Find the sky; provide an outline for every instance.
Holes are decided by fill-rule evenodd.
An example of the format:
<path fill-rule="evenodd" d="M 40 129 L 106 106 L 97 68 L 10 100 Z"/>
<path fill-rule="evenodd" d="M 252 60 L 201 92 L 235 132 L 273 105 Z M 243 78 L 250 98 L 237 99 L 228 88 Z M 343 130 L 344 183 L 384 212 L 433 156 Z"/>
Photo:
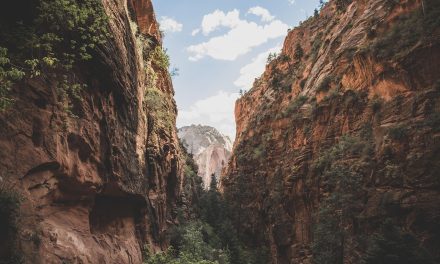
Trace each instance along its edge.
<path fill-rule="evenodd" d="M 165 35 L 163 43 L 171 59 L 171 67 L 179 68 L 179 75 L 172 78 L 178 110 L 177 127 L 194 124 L 211 125 L 234 140 L 235 134 L 234 106 L 240 90 L 249 90 L 252 86 L 253 80 L 264 72 L 267 57 L 270 52 L 280 52 L 289 28 L 293 28 L 313 14 L 313 10 L 319 6 L 319 0 L 153 0 L 156 16 Z"/>

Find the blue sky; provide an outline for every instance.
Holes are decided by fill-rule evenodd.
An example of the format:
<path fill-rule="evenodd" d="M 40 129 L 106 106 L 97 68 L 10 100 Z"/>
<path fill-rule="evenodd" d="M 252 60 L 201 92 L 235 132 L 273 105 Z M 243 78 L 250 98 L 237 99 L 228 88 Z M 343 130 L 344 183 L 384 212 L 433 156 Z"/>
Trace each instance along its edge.
<path fill-rule="evenodd" d="M 268 53 L 280 50 L 288 29 L 297 26 L 299 22 L 304 20 L 313 14 L 313 10 L 318 6 L 320 0 L 153 0 L 156 16 L 165 34 L 164 45 L 170 55 L 172 67 L 179 67 L 179 76 L 173 77 L 173 82 L 176 93 L 175 97 L 179 111 L 177 127 L 193 124 L 200 124 L 214 126 L 223 133 L 234 138 L 235 134 L 234 109 L 234 104 L 240 89 L 249 90 L 254 79 L 262 74 Z"/>

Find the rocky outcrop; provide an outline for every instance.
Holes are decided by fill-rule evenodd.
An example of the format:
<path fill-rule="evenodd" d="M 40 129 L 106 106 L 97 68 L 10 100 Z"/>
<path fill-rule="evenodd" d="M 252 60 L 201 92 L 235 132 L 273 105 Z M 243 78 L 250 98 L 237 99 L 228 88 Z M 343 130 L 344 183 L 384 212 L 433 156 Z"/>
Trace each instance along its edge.
<path fill-rule="evenodd" d="M 25 263 L 142 263 L 142 252 L 146 246 L 152 252 L 168 247 L 165 231 L 174 222 L 176 201 L 179 199 L 182 179 L 180 152 L 175 127 L 176 108 L 173 97 L 173 88 L 167 70 L 147 64 L 139 46 L 139 38 L 150 39 L 151 45 L 161 45 L 160 35 L 150 0 L 116 1 L 103 0 L 102 4 L 109 18 L 109 36 L 106 42 L 97 48 L 92 60 L 73 69 L 76 76 L 87 85 L 73 101 L 71 112 L 65 111 L 57 96 L 57 83 L 49 76 L 26 78 L 13 87 L 14 104 L 8 111 L 0 113 L 0 158 L 1 186 L 9 186 L 21 195 L 22 199 L 17 226 L 17 244 Z M 153 87 L 160 94 L 161 112 L 151 110 L 147 92 L 152 73 L 155 77 Z M 0 245 L 12 243 L 11 238 L 0 236 Z M 139 31 L 132 26 L 137 22 Z"/>
<path fill-rule="evenodd" d="M 265 73 L 255 81 L 253 88 L 237 101 L 235 110 L 237 134 L 231 159 L 222 181 L 225 195 L 234 205 L 239 214 L 237 224 L 251 243 L 266 244 L 270 249 L 273 263 L 342 263 L 360 263 L 368 247 L 368 239 L 379 230 L 385 219 L 390 219 L 394 225 L 416 239 L 418 245 L 428 251 L 438 261 L 440 209 L 439 193 L 440 145 L 440 92 L 439 87 L 440 37 L 438 16 L 440 8 L 436 1 L 399 1 L 373 0 L 335 1 L 327 3 L 321 12 L 289 32 L 280 55 L 267 65 Z M 319 262 L 319 255 L 336 254 L 337 261 Z M 331 237 L 335 238 L 334 246 L 328 241 Z"/>
<path fill-rule="evenodd" d="M 232 143 L 229 137 L 222 134 L 213 127 L 197 125 L 192 125 L 179 128 L 178 133 L 179 137 L 183 142 L 187 149 L 192 155 L 198 166 L 198 174 L 203 180 L 203 184 L 205 188 L 208 188 L 211 182 L 211 176 L 212 174 L 216 175 L 217 179 L 220 177 L 221 172 L 227 163 L 229 159 L 232 148 Z"/>

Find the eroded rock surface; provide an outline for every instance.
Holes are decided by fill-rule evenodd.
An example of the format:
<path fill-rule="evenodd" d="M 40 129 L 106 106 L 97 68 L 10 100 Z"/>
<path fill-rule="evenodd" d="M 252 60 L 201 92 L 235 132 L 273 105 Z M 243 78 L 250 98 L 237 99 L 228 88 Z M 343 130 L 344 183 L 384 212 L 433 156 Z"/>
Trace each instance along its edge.
<path fill-rule="evenodd" d="M 249 243 L 266 244 L 270 249 L 273 263 L 312 263 L 312 246 L 320 241 L 323 230 L 315 230 L 319 224 L 334 219 L 336 228 L 345 235 L 339 245 L 343 263 L 360 263 L 369 244 L 361 239 L 378 232 L 385 219 L 389 219 L 399 228 L 415 237 L 420 245 L 438 260 L 440 208 L 439 194 L 440 149 L 439 118 L 440 108 L 439 71 L 440 53 L 438 17 L 439 6 L 436 1 L 416 1 L 357 0 L 353 1 L 330 1 L 320 13 L 289 32 L 280 55 L 267 65 L 265 73 L 254 83 L 254 87 L 237 101 L 235 109 L 237 132 L 233 153 L 222 183 L 226 197 L 233 201 L 238 215 L 237 222 Z M 344 204 L 344 197 L 350 197 L 352 203 Z"/>
<path fill-rule="evenodd" d="M 26 263 L 142 263 L 142 252 L 145 246 L 154 252 L 168 247 L 165 231 L 174 222 L 176 202 L 179 198 L 182 180 L 180 152 L 174 123 L 177 111 L 175 106 L 171 81 L 166 69 L 152 68 L 156 77 L 154 89 L 160 90 L 161 102 L 169 120 L 163 120 L 163 116 L 149 110 L 146 91 L 149 78 L 142 52 L 137 45 L 137 40 L 140 36 L 151 39 L 151 45 L 160 45 L 161 40 L 152 5 L 151 0 L 116 1 L 103 0 L 102 3 L 109 18 L 110 36 L 105 44 L 99 47 L 91 62 L 73 70 L 88 87 L 81 91 L 78 99 L 73 101 L 72 114 L 67 113 L 58 101 L 56 94 L 56 83 L 49 77 L 27 79 L 14 87 L 15 104 L 11 109 L 0 115 L 0 168 L 2 180 L 12 182 L 23 198 L 19 220 L 19 246 Z M 137 29 L 132 27 L 137 22 Z"/>

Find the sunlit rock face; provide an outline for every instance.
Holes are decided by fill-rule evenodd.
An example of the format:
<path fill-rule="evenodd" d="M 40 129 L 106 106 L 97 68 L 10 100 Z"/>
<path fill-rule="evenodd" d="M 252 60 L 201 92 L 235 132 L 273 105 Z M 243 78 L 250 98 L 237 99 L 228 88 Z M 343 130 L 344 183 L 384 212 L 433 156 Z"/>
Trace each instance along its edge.
<path fill-rule="evenodd" d="M 235 112 L 237 132 L 232 155 L 222 177 L 221 185 L 231 207 L 240 213 L 234 221 L 241 231 L 251 237 L 252 244 L 263 244 L 269 248 L 273 263 L 360 263 L 367 247 L 359 238 L 372 236 L 387 219 L 391 219 L 396 227 L 412 234 L 425 249 L 439 260 L 439 233 L 440 109 L 440 87 L 439 83 L 440 51 L 438 17 L 439 1 L 412 1 L 362 0 L 344 1 L 328 1 L 323 10 L 288 32 L 281 54 L 267 64 L 264 74 L 255 80 L 253 87 L 236 102 Z M 316 245 L 328 245 L 321 234 L 336 234 L 329 226 L 329 219 L 338 219 L 336 230 L 343 230 L 345 238 L 336 244 L 343 253 L 343 261 L 319 261 L 316 257 L 323 254 Z M 342 195 L 351 199 L 347 204 L 334 206 L 332 198 Z M 335 212 L 349 212 L 350 216 L 343 219 Z M 343 186 L 344 180 L 350 180 L 351 184 Z M 414 39 L 405 38 L 406 34 Z"/>
<path fill-rule="evenodd" d="M 197 164 L 198 164 L 199 170 L 198 174 L 202 177 L 205 188 L 208 188 L 211 181 L 211 175 L 215 174 L 218 179 L 222 169 L 228 161 L 232 148 L 232 143 L 229 137 L 222 134 L 214 128 L 209 126 L 195 125 L 182 127 L 178 130 L 178 134 L 186 147 L 189 153 L 192 153 Z"/>

